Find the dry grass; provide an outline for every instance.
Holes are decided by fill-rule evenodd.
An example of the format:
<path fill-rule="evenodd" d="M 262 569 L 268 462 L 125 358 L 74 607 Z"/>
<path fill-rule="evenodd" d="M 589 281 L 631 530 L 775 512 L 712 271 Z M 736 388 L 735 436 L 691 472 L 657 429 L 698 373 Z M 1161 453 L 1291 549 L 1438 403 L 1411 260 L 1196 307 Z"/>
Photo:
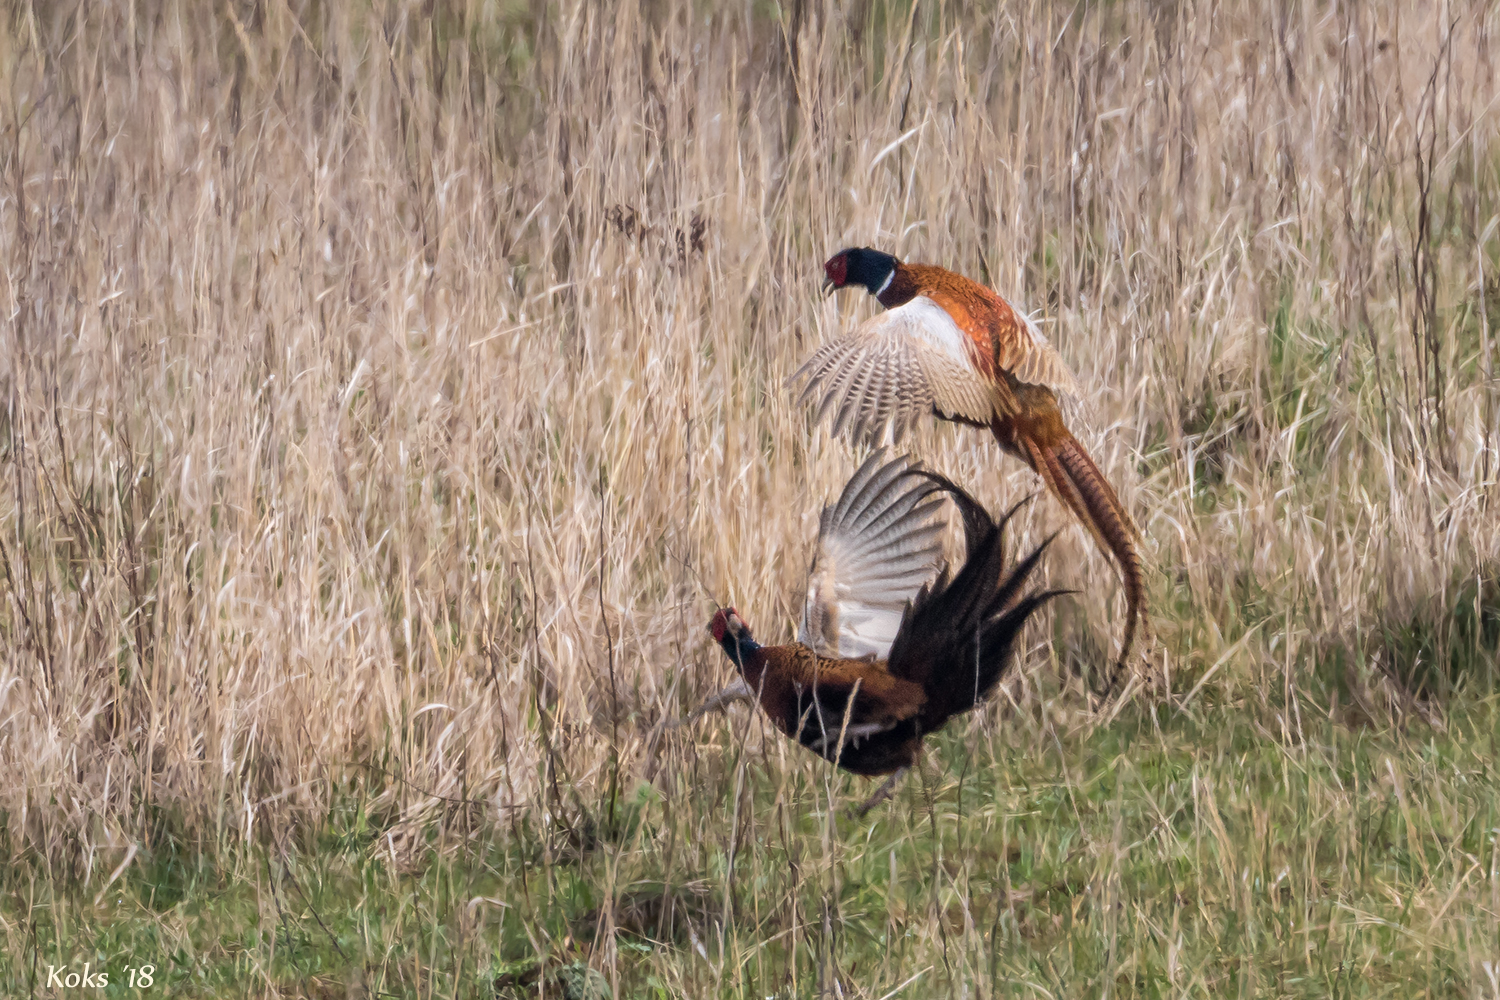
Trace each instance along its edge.
<path fill-rule="evenodd" d="M 71 3 L 13 8 L 0 39 L 0 572 L 0 854 L 18 904 L 0 910 L 1 958 L 21 980 L 37 952 L 36 899 L 54 891 L 54 962 L 87 927 L 138 916 L 251 992 L 317 992 L 329 983 L 245 946 L 221 954 L 189 918 L 106 900 L 106 883 L 158 885 L 163 858 L 219 858 L 261 922 L 286 925 L 291 858 L 376 858 L 360 886 L 447 885 L 382 942 L 354 934 L 333 948 L 368 984 L 412 925 L 457 934 L 457 970 L 415 947 L 379 989 L 459 991 L 465 955 L 566 954 L 569 929 L 592 909 L 602 936 L 586 952 L 621 988 L 690 996 L 839 988 L 878 997 L 927 966 L 925 993 L 987 982 L 1023 996 L 1301 990 L 1259 978 L 1252 945 L 1228 965 L 1215 932 L 1257 913 L 1248 873 L 1262 865 L 1366 975 L 1383 947 L 1458 971 L 1428 991 L 1490 997 L 1496 911 L 1489 766 L 1500 527 L 1490 503 L 1500 471 L 1493 342 L 1500 309 L 1500 104 L 1488 6 L 1006 5 L 993 15 L 890 4 L 760 6 L 441 4 L 363 7 Z M 853 242 L 971 273 L 1034 312 L 1082 380 L 1077 431 L 1143 526 L 1157 638 L 1118 717 L 1090 715 L 1072 676 L 1105 660 L 1119 604 L 1113 575 L 1080 530 L 1066 530 L 1048 561 L 1050 580 L 1085 592 L 1048 612 L 1009 708 L 957 732 L 871 835 L 839 829 L 828 806 L 863 791 L 737 717 L 652 749 L 652 726 L 728 676 L 703 634 L 711 598 L 734 601 L 764 636 L 787 635 L 816 511 L 856 458 L 794 405 L 782 382 L 809 350 L 871 308 L 862 298 L 819 299 L 820 261 Z M 996 504 L 1035 489 L 1034 479 L 973 431 L 940 427 L 918 436 L 919 453 Z M 604 930 L 662 909 L 630 886 L 648 875 L 676 888 L 709 937 L 624 953 Z M 853 942 L 850 882 L 874 886 L 907 944 Z M 1346 863 L 1372 840 L 1398 829 L 1406 860 L 1388 893 Z M 1131 865 L 1200 887 L 1131 905 Z M 1009 959 L 1081 934 L 1100 946 L 1095 959 Z M 1056 845 L 1060 882 L 1014 886 L 1030 855 Z M 511 909 L 475 907 L 456 873 L 481 869 Z M 959 774 L 997 776 L 977 807 L 949 801 Z M 1030 539 L 1066 524 L 1056 504 L 1036 504 Z M 1277 953 L 1328 957 L 1307 930 Z M 1411 939 L 1357 936 L 1404 918 Z M 898 859 L 916 886 L 898 916 Z"/>

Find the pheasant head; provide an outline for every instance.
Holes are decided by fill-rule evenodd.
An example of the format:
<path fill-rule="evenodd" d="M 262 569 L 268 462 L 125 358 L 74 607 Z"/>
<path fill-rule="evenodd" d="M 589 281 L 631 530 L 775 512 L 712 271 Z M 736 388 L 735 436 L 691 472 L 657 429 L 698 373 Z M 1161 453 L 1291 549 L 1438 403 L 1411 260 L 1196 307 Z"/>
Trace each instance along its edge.
<path fill-rule="evenodd" d="M 754 639 L 749 628 L 740 617 L 734 607 L 718 609 L 711 618 L 708 628 L 715 641 L 722 647 L 729 658 L 742 672 L 753 656 L 761 647 Z"/>
<path fill-rule="evenodd" d="M 844 248 L 828 260 L 824 265 L 825 275 L 824 289 L 830 292 L 851 285 L 863 285 L 873 295 L 877 295 L 889 285 L 899 263 L 897 257 L 866 247 Z"/>

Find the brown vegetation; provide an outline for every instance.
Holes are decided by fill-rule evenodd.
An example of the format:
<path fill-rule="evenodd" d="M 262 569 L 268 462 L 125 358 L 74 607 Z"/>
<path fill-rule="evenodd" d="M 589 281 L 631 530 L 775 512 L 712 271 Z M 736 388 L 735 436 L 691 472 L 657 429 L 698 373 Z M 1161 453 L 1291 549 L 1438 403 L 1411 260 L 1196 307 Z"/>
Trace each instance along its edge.
<path fill-rule="evenodd" d="M 1346 4 L 1006 5 L 984 17 L 883 4 L 761 6 L 448 4 L 360 7 L 232 2 L 18 5 L 0 40 L 0 714 L 0 824 L 7 857 L 84 866 L 98 885 L 163 822 L 199 844 L 286 834 L 351 790 L 391 816 L 456 815 L 455 800 L 483 800 L 486 823 L 605 797 L 640 773 L 654 726 L 727 676 L 702 629 L 710 596 L 754 608 L 767 642 L 787 634 L 817 512 L 856 457 L 798 408 L 783 382 L 810 350 L 855 320 L 850 304 L 819 299 L 820 261 L 841 245 L 864 242 L 971 274 L 1034 312 L 1085 388 L 1071 424 L 1141 526 L 1156 637 L 1131 690 L 1148 704 L 1231 702 L 1292 743 L 1311 715 L 1393 700 L 1442 716 L 1408 648 L 1446 657 L 1461 594 L 1487 622 L 1497 558 L 1495 325 L 1500 319 L 1500 156 L 1492 8 Z M 1048 609 L 1053 656 L 1032 650 L 1022 697 L 1103 662 L 1117 586 L 1081 531 L 1069 527 L 1050 552 L 1049 582 L 1098 595 Z M 997 508 L 1038 484 L 970 433 L 924 428 L 917 452 Z M 1066 525 L 1060 512 L 1034 504 L 1017 546 Z"/>

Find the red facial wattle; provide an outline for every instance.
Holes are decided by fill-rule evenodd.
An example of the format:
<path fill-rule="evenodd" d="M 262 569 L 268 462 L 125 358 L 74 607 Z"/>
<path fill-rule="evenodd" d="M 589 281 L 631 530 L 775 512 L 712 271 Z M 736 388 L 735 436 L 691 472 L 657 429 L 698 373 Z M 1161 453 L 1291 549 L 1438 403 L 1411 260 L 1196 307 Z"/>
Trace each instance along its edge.
<path fill-rule="evenodd" d="M 710 622 L 709 629 L 715 642 L 722 643 L 728 628 L 729 616 L 737 613 L 733 607 L 716 611 Z"/>
<path fill-rule="evenodd" d="M 825 273 L 828 284 L 834 288 L 841 288 L 847 283 L 848 258 L 843 252 L 826 261 L 825 268 Z"/>

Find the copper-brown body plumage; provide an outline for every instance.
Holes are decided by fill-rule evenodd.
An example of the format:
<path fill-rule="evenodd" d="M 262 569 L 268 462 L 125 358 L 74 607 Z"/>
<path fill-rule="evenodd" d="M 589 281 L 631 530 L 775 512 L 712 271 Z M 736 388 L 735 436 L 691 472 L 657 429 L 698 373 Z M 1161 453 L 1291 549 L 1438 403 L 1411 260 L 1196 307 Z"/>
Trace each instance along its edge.
<path fill-rule="evenodd" d="M 822 411 L 837 410 L 836 428 L 872 436 L 889 420 L 898 436 L 920 409 L 942 418 L 989 428 L 1003 451 L 1025 462 L 1079 521 L 1086 526 L 1120 573 L 1128 611 L 1119 655 L 1105 688 L 1112 688 L 1131 651 L 1145 611 L 1145 592 L 1135 524 L 1098 467 L 1065 425 L 1054 390 L 1074 392 L 1073 376 L 1043 336 L 995 292 L 961 275 L 937 266 L 903 263 L 885 254 L 858 247 L 836 255 L 824 266 L 833 287 L 863 283 L 889 311 L 867 321 L 850 335 L 819 349 L 797 374 L 807 380 L 803 398 L 822 399 Z"/>

